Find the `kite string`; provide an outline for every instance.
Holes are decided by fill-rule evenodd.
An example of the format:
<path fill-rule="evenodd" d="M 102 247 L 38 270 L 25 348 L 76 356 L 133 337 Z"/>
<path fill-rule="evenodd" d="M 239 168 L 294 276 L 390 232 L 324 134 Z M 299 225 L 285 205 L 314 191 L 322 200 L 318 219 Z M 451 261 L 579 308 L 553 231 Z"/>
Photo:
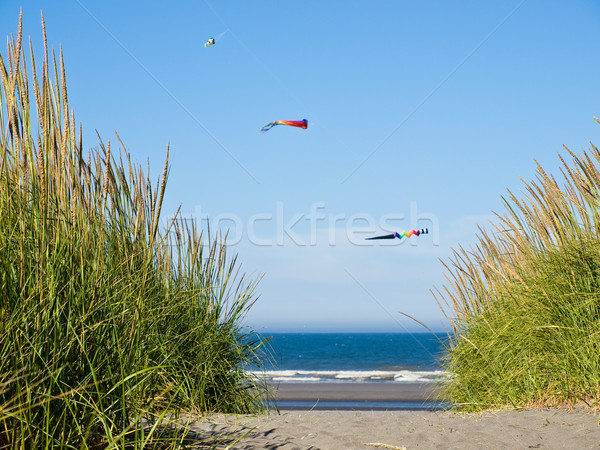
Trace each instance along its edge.
<path fill-rule="evenodd" d="M 380 143 L 380 144 L 371 151 L 341 182 L 342 185 L 359 170 L 384 144 L 415 114 L 419 111 L 424 104 L 454 75 L 480 48 L 484 45 L 513 14 L 524 4 L 526 0 L 521 0 L 519 4 L 503 19 L 496 26 L 470 53 L 465 56 L 461 62 L 418 104 Z"/>
<path fill-rule="evenodd" d="M 228 31 L 230 31 L 228 27 L 227 29 L 213 38 L 215 42 L 216 42 L 222 38 Z"/>
<path fill-rule="evenodd" d="M 391 319 L 395 322 L 427 353 L 433 358 L 437 360 L 438 358 L 418 339 L 393 315 L 384 306 L 362 283 L 360 283 L 358 279 L 346 268 L 343 268 L 348 275 L 383 311 L 389 315 Z M 401 314 L 405 315 L 413 320 L 417 320 L 406 314 L 401 312 Z M 428 327 L 426 327 L 433 335 L 437 337 Z M 417 321 L 418 323 L 422 322 Z"/>
<path fill-rule="evenodd" d="M 235 32 L 234 30 L 230 29 L 228 25 L 209 0 L 204 0 L 205 3 L 212 12 L 217 18 L 227 29 L 248 54 L 253 57 L 274 80 L 279 84 L 298 105 L 311 116 L 311 126 L 312 125 L 316 124 L 316 121 L 312 121 L 315 117 L 313 113 L 309 110 L 299 98 L 269 67 L 266 63 L 257 56 Z M 340 134 L 329 129 L 325 122 L 320 122 L 319 126 L 326 131 L 329 135 L 335 139 L 346 149 L 350 149 L 350 145 L 341 138 Z"/>
<path fill-rule="evenodd" d="M 171 92 L 163 82 L 130 51 L 103 23 L 83 4 L 81 0 L 75 0 L 82 9 L 104 30 L 141 69 L 174 101 L 194 122 L 199 125 L 202 129 L 226 154 L 258 184 L 261 183 L 241 162 L 191 111 L 183 102 Z"/>

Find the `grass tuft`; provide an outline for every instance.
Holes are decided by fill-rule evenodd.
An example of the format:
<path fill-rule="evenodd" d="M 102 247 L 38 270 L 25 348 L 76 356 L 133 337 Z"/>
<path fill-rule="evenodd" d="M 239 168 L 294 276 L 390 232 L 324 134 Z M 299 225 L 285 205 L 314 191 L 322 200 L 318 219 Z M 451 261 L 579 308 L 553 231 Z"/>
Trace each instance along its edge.
<path fill-rule="evenodd" d="M 84 152 L 73 111 L 69 109 L 63 56 L 49 58 L 43 17 L 44 60 L 38 69 L 30 42 L 30 67 L 26 63 L 20 18 L 18 36 L 9 40 L 6 57 L 0 55 L 0 355 L 0 448 L 149 448 L 165 444 L 165 434 L 143 424 L 155 424 L 166 417 L 176 419 L 183 411 L 243 413 L 260 411 L 267 388 L 244 369 L 250 365 L 261 366 L 262 338 L 243 328 L 240 323 L 255 300 L 256 280 L 249 280 L 239 271 L 236 258 L 227 256 L 223 238 L 203 247 L 201 232 L 176 217 L 165 231 L 159 226 L 168 170 L 168 147 L 163 173 L 156 190 L 140 167 L 132 162 L 117 135 L 122 150 L 116 151 L 100 139 L 99 148 Z M 181 438 L 166 438 L 174 446 Z"/>
<path fill-rule="evenodd" d="M 578 156 L 565 147 L 569 160 L 560 154 L 562 180 L 560 184 L 538 164 L 536 179 L 526 183 L 522 195 L 518 196 L 510 191 L 504 201 L 507 213 L 498 216 L 492 231 L 479 230 L 478 243 L 470 249 L 459 248 L 445 265 L 448 283 L 442 290 L 437 290 L 435 296 L 452 325 L 452 340 L 444 366 L 454 376 L 446 386 L 446 395 L 458 405 L 470 409 L 573 404 L 583 402 L 598 409 L 600 397 L 600 150 L 593 146 Z"/>

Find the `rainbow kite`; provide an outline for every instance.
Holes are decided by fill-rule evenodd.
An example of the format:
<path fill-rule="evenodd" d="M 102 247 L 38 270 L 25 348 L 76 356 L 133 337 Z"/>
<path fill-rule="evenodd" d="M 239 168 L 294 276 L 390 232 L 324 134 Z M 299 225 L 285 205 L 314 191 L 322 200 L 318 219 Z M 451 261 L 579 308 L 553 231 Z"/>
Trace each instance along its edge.
<path fill-rule="evenodd" d="M 261 132 L 265 132 L 277 125 L 285 125 L 290 126 L 299 127 L 303 129 L 307 129 L 308 124 L 306 119 L 301 120 L 303 121 L 280 121 L 282 120 L 271 122 L 261 128 Z"/>
<path fill-rule="evenodd" d="M 414 235 L 418 236 L 421 234 L 428 234 L 428 230 L 426 227 L 425 229 L 417 230 L 411 229 L 410 231 L 406 232 L 404 231 L 400 233 L 395 232 L 395 233 L 387 235 L 374 237 L 370 238 L 366 238 L 366 240 L 387 239 L 392 239 L 397 238 L 401 239 L 404 237 L 410 237 Z"/>

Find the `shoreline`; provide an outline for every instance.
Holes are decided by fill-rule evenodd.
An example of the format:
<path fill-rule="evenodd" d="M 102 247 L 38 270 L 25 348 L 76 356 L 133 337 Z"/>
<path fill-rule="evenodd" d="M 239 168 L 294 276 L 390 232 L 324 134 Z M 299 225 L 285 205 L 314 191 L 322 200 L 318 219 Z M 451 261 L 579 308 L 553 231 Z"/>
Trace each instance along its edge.
<path fill-rule="evenodd" d="M 298 383 L 288 383 L 270 384 L 275 401 L 363 401 L 376 402 L 380 401 L 401 402 L 424 402 L 439 401 L 439 387 L 433 383 L 406 383 L 364 382 Z"/>
<path fill-rule="evenodd" d="M 322 383 L 304 382 L 306 383 L 282 383 L 269 385 L 272 397 L 271 409 L 286 410 L 359 410 L 434 410 L 447 409 L 450 405 L 440 395 L 440 387 L 434 383 L 396 383 L 374 382 L 344 382 Z"/>

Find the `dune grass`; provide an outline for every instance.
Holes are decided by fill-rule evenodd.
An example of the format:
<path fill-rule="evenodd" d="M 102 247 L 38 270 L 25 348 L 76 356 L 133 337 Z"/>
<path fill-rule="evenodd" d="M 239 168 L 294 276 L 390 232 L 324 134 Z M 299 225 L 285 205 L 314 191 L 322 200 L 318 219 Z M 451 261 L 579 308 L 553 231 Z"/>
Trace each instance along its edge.
<path fill-rule="evenodd" d="M 498 216 L 491 231 L 479 230 L 478 242 L 472 249 L 458 248 L 446 264 L 448 285 L 436 292 L 437 301 L 451 321 L 453 338 L 444 367 L 454 375 L 445 392 L 456 405 L 471 409 L 524 406 L 561 405 L 585 402 L 591 407 L 599 408 L 600 395 L 600 151 L 593 145 L 578 156 L 565 147 L 568 156 L 561 156 L 561 184 L 538 164 L 536 179 L 526 183 L 520 197 L 510 191 L 504 202 L 507 213 Z"/>
<path fill-rule="evenodd" d="M 119 139 L 122 150 L 115 152 L 109 142 L 99 141 L 99 147 L 84 153 L 81 126 L 76 126 L 73 111 L 69 109 L 63 55 L 49 57 L 42 17 L 45 56 L 41 67 L 36 67 L 32 43 L 23 45 L 20 19 L 18 35 L 9 40 L 6 58 L 0 54 L 0 360 L 0 448 L 150 448 L 154 445 L 175 445 L 178 438 L 159 433 L 156 424 L 167 415 L 175 419 L 181 411 L 245 413 L 261 410 L 266 387 L 243 369 L 249 364 L 261 366 L 262 338 L 243 328 L 240 322 L 255 300 L 256 280 L 248 280 L 238 269 L 237 260 L 226 255 L 224 241 L 216 238 L 205 247 L 197 229 L 178 218 L 161 227 L 161 210 L 168 170 L 168 147 L 162 179 L 153 185 L 140 167 L 132 162 Z"/>

